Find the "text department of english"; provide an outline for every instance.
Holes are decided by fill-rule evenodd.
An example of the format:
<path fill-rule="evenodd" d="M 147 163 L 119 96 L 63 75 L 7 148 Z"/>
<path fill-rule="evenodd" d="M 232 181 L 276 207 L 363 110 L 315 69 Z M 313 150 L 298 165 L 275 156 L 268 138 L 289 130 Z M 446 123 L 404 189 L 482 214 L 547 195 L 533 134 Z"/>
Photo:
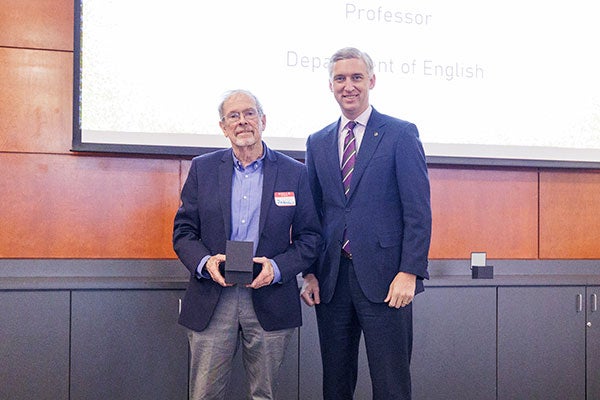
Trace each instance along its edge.
<path fill-rule="evenodd" d="M 457 79 L 475 79 L 479 80 L 484 79 L 484 67 L 478 64 L 470 64 L 458 62 L 442 63 L 431 60 L 425 60 L 419 61 L 415 59 L 409 62 L 398 62 L 392 59 L 385 61 L 378 61 L 374 60 L 374 69 L 376 73 L 383 73 L 409 75 L 414 76 L 419 74 L 426 77 L 437 78 L 441 78 L 450 81 Z M 289 68 L 297 68 L 301 70 L 313 72 L 320 71 L 328 68 L 329 58 L 325 57 L 302 55 L 295 51 L 288 50 L 286 54 L 286 66 Z"/>

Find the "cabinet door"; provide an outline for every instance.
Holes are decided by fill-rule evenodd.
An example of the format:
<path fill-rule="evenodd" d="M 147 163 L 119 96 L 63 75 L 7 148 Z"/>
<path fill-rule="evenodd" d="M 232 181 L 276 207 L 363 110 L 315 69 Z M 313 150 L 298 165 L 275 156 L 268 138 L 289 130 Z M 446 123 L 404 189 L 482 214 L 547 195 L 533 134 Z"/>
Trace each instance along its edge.
<path fill-rule="evenodd" d="M 588 326 L 586 330 L 587 364 L 587 400 L 596 400 L 600 399 L 600 286 L 587 287 L 587 322 Z"/>
<path fill-rule="evenodd" d="M 74 291 L 72 298 L 71 400 L 120 400 L 143 399 L 170 400 L 187 399 L 188 344 L 185 329 L 177 324 L 179 301 L 184 292 L 179 290 L 101 290 L 97 291 Z"/>
<path fill-rule="evenodd" d="M 496 287 L 431 287 L 415 297 L 413 313 L 414 338 L 411 368 L 412 374 L 413 398 L 417 400 L 469 400 L 496 399 Z"/>
<path fill-rule="evenodd" d="M 515 399 L 574 400 L 585 399 L 585 310 L 584 305 L 585 287 L 564 286 L 566 287 L 502 287 L 498 289 L 498 400 Z"/>
<path fill-rule="evenodd" d="M 68 400 L 69 393 L 69 291 L 45 291 L 39 292 L 17 291 L 0 292 L 0 399 Z"/>

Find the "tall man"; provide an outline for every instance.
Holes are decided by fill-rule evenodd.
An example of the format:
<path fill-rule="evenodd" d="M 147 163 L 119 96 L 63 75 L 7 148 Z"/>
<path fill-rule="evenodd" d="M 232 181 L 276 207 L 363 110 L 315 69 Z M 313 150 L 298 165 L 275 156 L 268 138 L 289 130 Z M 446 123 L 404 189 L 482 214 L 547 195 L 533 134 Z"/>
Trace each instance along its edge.
<path fill-rule="evenodd" d="M 412 301 L 415 295 L 423 290 L 423 279 L 428 278 L 427 268 L 431 229 L 430 190 L 425 156 L 415 124 L 379 113 L 369 104 L 369 91 L 374 88 L 376 80 L 371 59 L 366 53 L 354 48 L 345 48 L 336 52 L 329 61 L 330 88 L 341 109 L 342 118 L 308 137 L 306 157 L 310 183 L 323 228 L 325 244 L 321 259 L 305 276 L 302 298 L 309 305 L 316 304 L 316 309 L 323 367 L 323 391 L 325 400 L 352 399 L 356 384 L 360 335 L 364 334 L 374 400 L 411 399 L 410 362 L 412 347 Z"/>
<path fill-rule="evenodd" d="M 190 381 L 190 400 L 224 399 L 236 350 L 241 340 L 244 364 L 249 382 L 249 397 L 253 399 L 272 399 L 278 371 L 281 365 L 286 347 L 295 328 L 301 325 L 301 310 L 296 276 L 316 260 L 321 239 L 319 223 L 308 183 L 305 165 L 267 147 L 261 138 L 267 119 L 258 100 L 250 92 L 238 90 L 227 93 L 219 108 L 221 130 L 231 143 L 231 148 L 217 151 L 194 158 L 181 195 L 181 205 L 175 217 L 173 238 L 174 248 L 181 261 L 190 271 L 191 277 L 182 306 L 179 322 L 187 328 L 191 352 Z M 226 260 L 226 240 L 252 241 L 254 249 L 255 276 L 250 285 L 233 285 L 226 282 L 218 266 Z"/>

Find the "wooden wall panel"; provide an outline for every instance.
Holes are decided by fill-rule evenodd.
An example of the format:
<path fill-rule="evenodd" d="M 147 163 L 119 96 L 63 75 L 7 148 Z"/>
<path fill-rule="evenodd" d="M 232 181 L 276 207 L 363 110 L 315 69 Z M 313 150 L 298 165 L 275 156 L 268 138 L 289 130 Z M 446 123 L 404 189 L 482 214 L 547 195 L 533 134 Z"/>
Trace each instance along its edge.
<path fill-rule="evenodd" d="M 73 51 L 74 13 L 74 0 L 0 0 L 0 46 L 12 47 L 36 48 Z"/>
<path fill-rule="evenodd" d="M 70 155 L 72 127 L 73 0 L 0 0 L 0 148 L 0 257 L 17 258 L 175 258 L 171 244 L 172 219 L 179 203 L 180 189 L 188 174 L 190 161 L 124 157 Z M 471 251 L 486 251 L 489 258 L 526 259 L 547 258 L 600 258 L 600 171 L 541 171 L 538 185 L 538 170 L 521 170 L 435 166 L 430 169 L 432 187 L 433 233 L 430 257 L 436 259 L 468 259 Z"/>
<path fill-rule="evenodd" d="M 0 209 L 0 257 L 5 258 L 175 258 L 171 242 L 174 215 L 179 203 L 179 160 L 132 159 L 62 155 L 0 153 L 0 193 L 2 205 Z"/>
<path fill-rule="evenodd" d="M 0 79 L 2 90 L 0 98 L 0 151 L 63 153 L 70 151 L 72 138 L 72 89 L 73 82 L 72 67 L 73 55 L 69 53 L 22 49 L 0 48 Z"/>
<path fill-rule="evenodd" d="M 600 170 L 588 171 L 540 171 L 540 259 L 600 259 Z"/>
<path fill-rule="evenodd" d="M 486 251 L 488 258 L 536 259 L 538 249 L 537 231 L 538 221 L 538 175 L 536 170 L 504 170 L 445 168 L 432 167 L 430 171 L 432 194 L 433 227 L 430 259 L 468 259 L 472 251 Z"/>

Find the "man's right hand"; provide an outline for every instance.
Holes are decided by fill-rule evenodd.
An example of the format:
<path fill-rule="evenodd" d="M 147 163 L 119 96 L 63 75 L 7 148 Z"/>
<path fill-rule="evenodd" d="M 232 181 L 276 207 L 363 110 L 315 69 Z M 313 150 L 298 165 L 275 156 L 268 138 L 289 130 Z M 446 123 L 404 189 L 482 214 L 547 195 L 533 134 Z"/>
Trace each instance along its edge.
<path fill-rule="evenodd" d="M 210 257 L 206 262 L 205 267 L 204 265 L 205 270 L 209 273 L 213 281 L 224 287 L 232 286 L 234 284 L 227 284 L 224 277 L 221 273 L 219 267 L 220 263 L 226 261 L 226 256 L 222 254 L 217 254 Z"/>
<path fill-rule="evenodd" d="M 300 295 L 304 302 L 309 306 L 313 306 L 316 304 L 320 304 L 319 286 L 317 278 L 314 274 L 307 274 L 304 279 Z"/>

